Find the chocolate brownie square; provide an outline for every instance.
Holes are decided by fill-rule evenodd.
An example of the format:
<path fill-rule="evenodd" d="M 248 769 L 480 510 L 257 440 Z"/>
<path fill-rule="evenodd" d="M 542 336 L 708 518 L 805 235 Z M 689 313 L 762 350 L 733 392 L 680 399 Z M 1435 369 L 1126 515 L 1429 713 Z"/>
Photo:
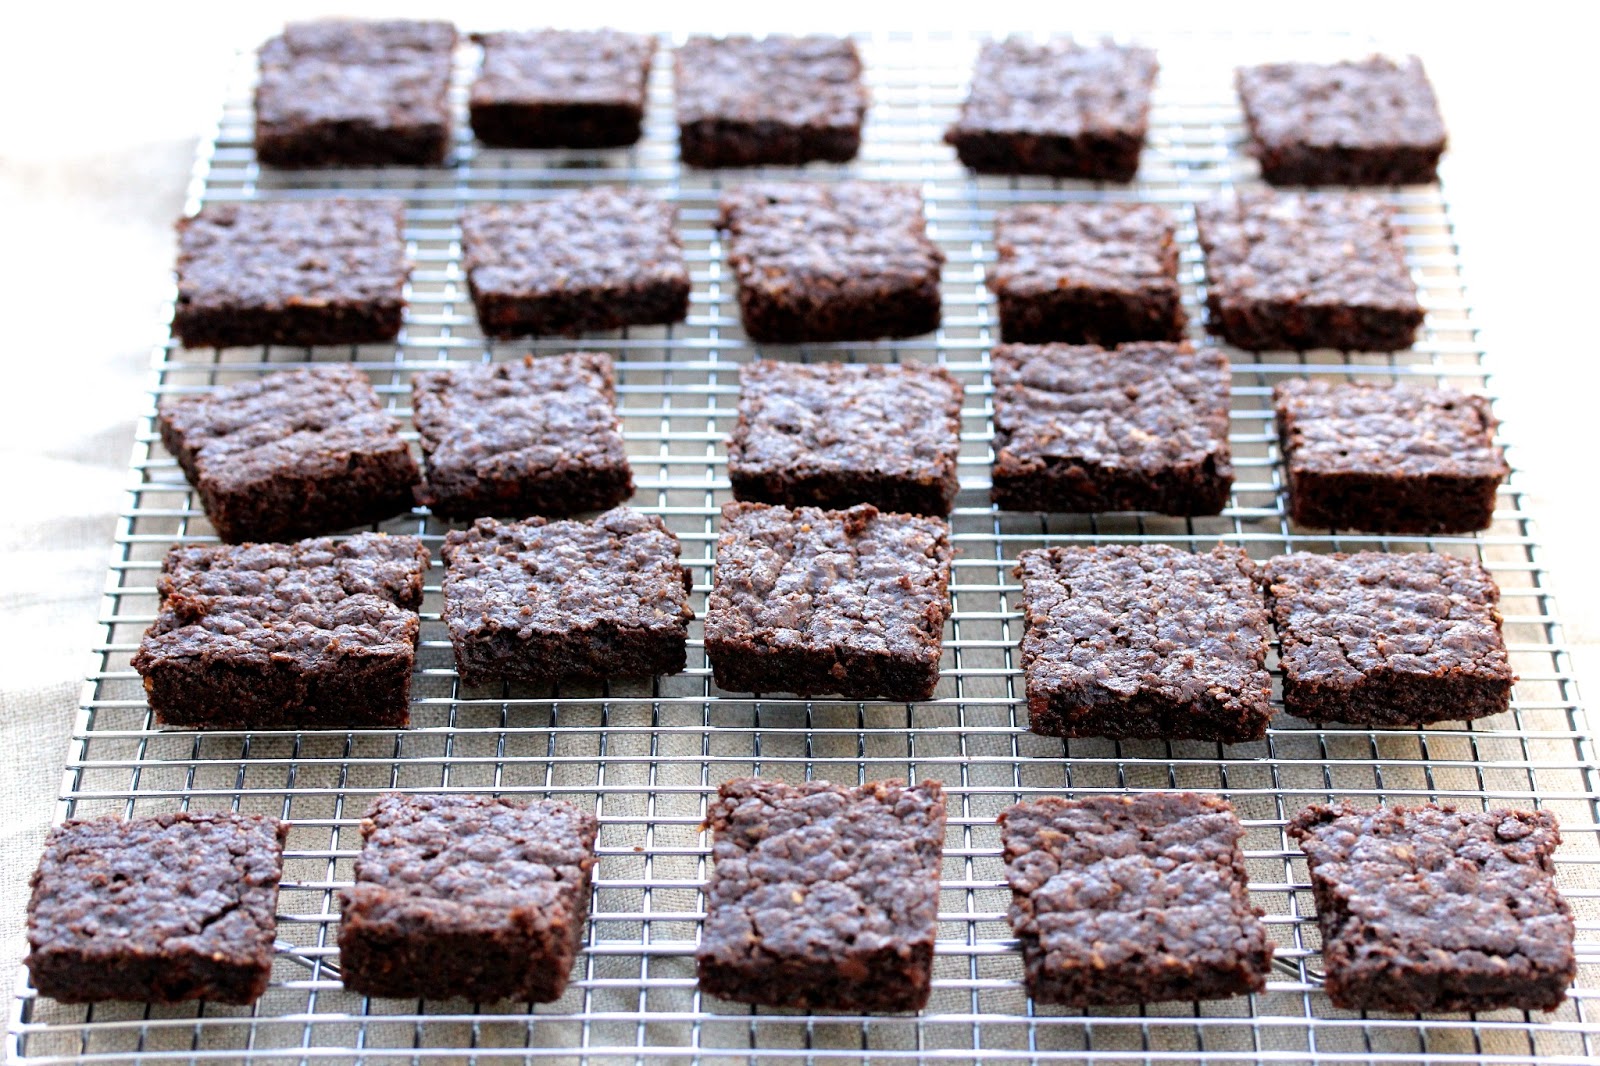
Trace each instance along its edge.
<path fill-rule="evenodd" d="M 798 364 L 759 360 L 741 367 L 738 422 L 728 443 L 728 471 L 737 500 L 837 508 L 867 501 L 886 511 L 948 515 L 959 489 L 957 473 L 963 392 L 961 384 L 943 368 L 918 364 Z"/>
<path fill-rule="evenodd" d="M 1117 182 L 1133 181 L 1148 128 L 1151 92 L 1159 67 L 1153 50 L 1118 46 L 1108 42 L 1086 47 L 1066 39 L 1037 44 L 1018 37 L 984 43 L 977 58 L 969 93 L 958 118 L 943 136 L 965 166 L 982 173 L 1027 174 Z"/>
<path fill-rule="evenodd" d="M 210 204 L 178 223 L 178 291 L 172 329 L 187 348 L 280 345 L 363 344 L 393 340 L 400 332 L 410 269 L 403 230 L 404 208 L 399 201 L 322 200 Z"/>
<path fill-rule="evenodd" d="M 1423 1013 L 1509 1009 L 1553 1010 L 1563 1002 L 1576 973 L 1573 913 L 1555 886 L 1552 854 L 1562 838 L 1556 818 L 1547 811 L 1462 811 L 1433 805 L 1362 810 L 1342 804 L 1308 807 L 1291 819 L 1287 830 L 1307 855 L 1322 937 L 1324 988 L 1335 1005 L 1344 1009 Z"/>
<path fill-rule="evenodd" d="M 329 728 L 406 726 L 428 551 L 417 538 L 368 533 L 340 541 L 324 538 L 285 544 L 174 547 L 167 555 L 157 584 L 161 608 L 133 658 L 158 723 L 193 728 Z"/>
<path fill-rule="evenodd" d="M 162 398 L 156 417 L 161 439 L 197 491 L 208 519 L 224 542 L 281 541 L 369 524 L 409 510 L 420 474 L 394 418 L 382 406 L 367 376 L 353 365 L 327 364 L 274 373 L 196 396 Z"/>
<path fill-rule="evenodd" d="M 1080 1007 L 1212 999 L 1263 991 L 1274 951 L 1257 907 L 1251 906 L 1241 841 L 1244 830 L 1231 805 L 1218 797 L 1173 792 L 1066 799 L 1049 797 L 1012 806 L 999 815 L 1008 880 L 1013 898 L 1008 917 L 1022 947 L 1028 992 L 1035 1002 Z"/>
<path fill-rule="evenodd" d="M 569 335 L 683 321 L 687 314 L 691 284 L 680 241 L 674 229 L 675 209 L 648 190 L 600 186 L 538 202 L 469 205 L 463 216 L 463 267 L 482 331 L 490 337 L 507 338 L 528 335 Z"/>
<path fill-rule="evenodd" d="M 704 629 L 706 650 L 718 688 L 736 692 L 791 692 L 803 696 L 837 694 L 849 699 L 923 700 L 930 698 L 938 682 L 943 626 L 951 610 L 948 594 L 952 555 L 949 527 L 941 518 L 882 513 L 869 503 L 838 511 L 738 503 L 724 506 Z"/>
<path fill-rule="evenodd" d="M 355 862 L 354 885 L 340 891 L 339 963 L 345 987 L 368 996 L 548 1003 L 562 997 L 581 946 L 588 913 L 598 819 L 567 803 L 549 799 L 524 802 L 508 798 L 460 794 L 408 796 L 392 793 L 378 796 L 361 824 L 363 847 Z"/>
<path fill-rule="evenodd" d="M 610 356 L 594 352 L 575 353 L 422 372 L 413 375 L 413 416 L 425 458 L 428 482 L 420 496 L 436 514 L 452 517 L 558 515 L 609 508 L 627 499 L 633 491 L 633 480 L 615 407 L 615 375 Z"/>
<path fill-rule="evenodd" d="M 920 191 L 907 185 L 851 181 L 828 184 L 769 183 L 739 187 L 723 196 L 719 226 L 728 232 L 728 263 L 738 282 L 741 318 L 747 335 L 757 342 L 798 343 L 916 336 L 939 328 L 941 308 L 940 273 L 945 255 L 927 236 Z"/>
<path fill-rule="evenodd" d="M 1406 263 L 1391 204 L 1366 194 L 1300 194 L 1251 192 L 1197 206 L 1198 235 L 1206 256 L 1208 330 L 1245 350 L 1333 348 L 1348 351 L 1392 351 L 1410 348 L 1425 316 Z"/>
<path fill-rule="evenodd" d="M 68 1004 L 126 1000 L 167 1003 L 201 999 L 246 1006 L 267 989 L 273 960 L 277 898 L 289 825 L 267 817 L 229 812 L 176 812 L 129 820 L 113 817 L 65 822 L 51 830 L 31 884 L 27 929 L 30 952 L 25 960 L 38 993 Z"/>
<path fill-rule="evenodd" d="M 1258 568 L 1242 550 L 1220 546 L 1204 554 L 1151 544 L 1038 549 L 1021 552 L 1015 574 L 1022 580 L 1025 629 L 1021 650 L 1031 731 L 1053 736 L 1208 740 L 1229 744 L 1263 738 L 1272 715 L 1269 675 L 1264 667 L 1270 635 Z"/>
<path fill-rule="evenodd" d="M 1315 721 L 1337 721 L 1385 727 L 1411 727 L 1439 721 L 1467 721 L 1507 711 L 1515 675 L 1509 664 L 1498 610 L 1499 590 L 1490 574 L 1475 561 L 1434 553 L 1395 554 L 1364 552 L 1351 555 L 1295 553 L 1271 559 L 1265 566 L 1269 606 L 1281 639 L 1284 705 L 1288 713 Z"/>
<path fill-rule="evenodd" d="M 1437 179 L 1437 165 L 1446 145 L 1446 132 L 1432 88 L 1416 56 L 1401 63 L 1374 55 L 1364 60 L 1333 63 L 1275 63 L 1238 69 L 1236 83 L 1250 135 L 1249 153 L 1259 160 L 1263 179 L 1278 185 L 1379 185 L 1431 183 Z"/>
<path fill-rule="evenodd" d="M 811 161 L 846 162 L 858 155 L 868 96 L 862 81 L 862 62 L 852 39 L 825 35 L 752 37 L 736 35 L 719 38 L 692 35 L 675 53 L 675 90 L 682 162 L 703 169 L 765 165 L 802 165 Z"/>
<path fill-rule="evenodd" d="M 483 47 L 483 62 L 469 94 L 470 121 L 476 137 L 486 145 L 519 148 L 613 148 L 634 144 L 641 136 L 648 77 L 657 42 L 653 36 L 603 29 L 594 31 L 537 30 L 472 34 L 472 39 Z"/>
<path fill-rule="evenodd" d="M 929 999 L 937 925 L 940 872 L 947 808 L 940 784 L 930 781 L 914 787 L 893 780 L 850 787 L 811 781 L 795 784 L 744 777 L 721 785 L 704 824 L 712 831 L 715 866 L 707 892 L 707 914 L 696 956 L 700 991 L 728 1000 L 820 1012 L 864 1013 L 921 1010 Z"/>
<path fill-rule="evenodd" d="M 1186 516 L 1218 514 L 1226 506 L 1233 481 L 1229 442 L 1230 374 L 1227 358 L 1213 348 L 1196 352 L 1188 343 L 1127 343 L 1111 351 L 1091 346 L 1043 345 L 1001 345 L 991 355 L 995 433 L 991 496 L 1003 509 L 1086 513 L 1139 510 Z"/>
<path fill-rule="evenodd" d="M 680 544 L 659 518 L 620 507 L 589 522 L 533 519 L 508 523 L 481 518 L 469 530 L 449 532 L 444 544 L 443 611 L 462 681 L 470 686 L 500 681 L 562 682 L 675 673 L 685 669 L 688 626 L 695 615 L 688 602 L 691 578 L 679 562 Z"/>
<path fill-rule="evenodd" d="M 448 96 L 456 31 L 449 22 L 397 20 L 373 21 L 331 19 L 287 24 L 282 34 L 267 41 L 259 51 L 259 80 L 255 92 L 255 156 L 265 165 L 284 167 L 435 165 L 444 163 L 452 135 Z"/>
<path fill-rule="evenodd" d="M 1487 399 L 1446 388 L 1416 388 L 1364 383 L 1288 380 L 1274 389 L 1278 433 L 1285 463 L 1290 519 L 1302 526 L 1401 533 L 1464 533 L 1488 528 L 1492 523 L 1497 487 L 1510 470 L 1493 440 L 1496 423 Z"/>
<path fill-rule="evenodd" d="M 1180 341 L 1184 336 L 1186 317 L 1182 308 L 1173 220 L 1167 208 L 1151 204 L 1115 203 L 1071 203 L 1052 205 L 1024 205 L 1000 210 L 995 221 L 996 266 L 987 283 L 997 298 L 1002 338 L 1008 342 L 1063 342 L 1108 345 L 1137 340 Z"/>

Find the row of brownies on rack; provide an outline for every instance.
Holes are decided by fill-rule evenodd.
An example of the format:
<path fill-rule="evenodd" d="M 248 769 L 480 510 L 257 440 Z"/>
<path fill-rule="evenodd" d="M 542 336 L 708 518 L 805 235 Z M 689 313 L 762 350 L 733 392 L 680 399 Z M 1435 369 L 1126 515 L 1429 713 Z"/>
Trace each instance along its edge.
<path fill-rule="evenodd" d="M 928 1006 L 935 976 L 947 808 L 941 785 L 880 782 L 854 787 L 745 778 L 723 783 L 707 809 L 713 867 L 695 954 L 700 991 L 724 1000 L 828 1014 L 918 1011 Z M 1546 811 L 1463 811 L 1432 805 L 1364 810 L 1337 804 L 1304 808 L 1285 827 L 1306 854 L 1321 931 L 1322 986 L 1336 1007 L 1393 1013 L 1556 1009 L 1576 973 L 1574 916 L 1555 886 L 1552 854 L 1562 838 L 1556 818 Z M 1023 956 L 1023 981 L 1034 1002 L 1083 1008 L 1225 998 L 1266 990 L 1277 947 L 1249 893 L 1243 826 L 1228 801 L 1190 792 L 1151 793 L 1025 800 L 999 814 L 1012 929 Z M 367 996 L 541 1003 L 561 1000 L 584 945 L 599 824 L 596 816 L 560 800 L 390 793 L 376 798 L 363 822 L 352 882 L 339 890 L 338 958 L 318 962 L 348 989 Z M 37 991 L 67 1003 L 107 1000 L 254 1002 L 269 986 L 275 952 L 276 906 L 289 824 L 270 817 L 225 811 L 71 821 L 53 830 L 33 882 L 27 964 Z"/>
<path fill-rule="evenodd" d="M 401 335 L 409 273 L 404 205 L 398 200 L 309 199 L 210 204 L 179 223 L 178 296 L 173 330 L 186 347 L 385 343 Z M 787 344 L 914 337 L 940 329 L 943 251 L 928 235 L 923 196 L 914 186 L 879 182 L 752 182 L 723 194 L 718 217 L 745 334 L 756 342 Z M 1196 220 L 1206 266 L 1207 329 L 1245 350 L 1395 351 L 1411 347 L 1424 318 L 1394 206 L 1369 193 L 1286 193 L 1256 190 L 1197 205 Z M 649 190 L 600 186 L 522 202 L 470 204 L 460 218 L 462 269 L 482 332 L 492 338 L 576 334 L 685 322 L 690 312 L 692 281 L 671 205 Z M 1161 205 L 1114 202 L 1027 204 L 999 210 L 993 226 L 997 258 L 986 282 L 995 294 L 1002 340 L 1114 344 L 1137 340 L 1179 340 L 1186 334 L 1174 213 Z"/>
<path fill-rule="evenodd" d="M 330 20 L 292 24 L 260 49 L 254 142 L 257 160 L 272 167 L 443 165 L 454 137 L 449 92 L 457 34 L 448 22 Z M 1127 182 L 1134 179 L 1147 132 L 1158 61 L 1151 49 L 1105 42 L 1084 46 L 1067 39 L 1036 42 L 1016 37 L 982 44 L 960 114 L 943 137 L 964 164 L 979 172 Z M 870 99 L 855 41 L 828 35 L 691 37 L 675 50 L 675 103 L 681 161 L 702 168 L 849 162 L 858 155 Z M 1432 182 L 1447 139 L 1438 104 L 1419 61 L 1372 57 L 1357 62 L 1264 64 L 1237 69 L 1235 79 L 1254 155 L 1268 181 L 1283 184 L 1395 184 Z M 630 146 L 641 138 L 656 37 L 613 30 L 474 33 L 483 59 L 467 98 L 472 131 L 485 146 L 598 149 Z"/>

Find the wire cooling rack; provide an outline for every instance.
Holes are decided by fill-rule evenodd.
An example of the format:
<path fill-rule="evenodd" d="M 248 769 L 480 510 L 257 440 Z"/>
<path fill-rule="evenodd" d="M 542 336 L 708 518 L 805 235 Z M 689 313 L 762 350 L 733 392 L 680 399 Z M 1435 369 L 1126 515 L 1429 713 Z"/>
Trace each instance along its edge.
<path fill-rule="evenodd" d="M 229 806 L 291 821 L 272 987 L 255 1006 L 66 1006 L 35 996 L 23 980 L 10 1025 L 11 1056 L 32 1061 L 477 1063 L 511 1057 L 564 1062 L 1009 1061 L 1593 1061 L 1600 1048 L 1600 865 L 1596 758 L 1516 474 L 1501 490 L 1493 529 L 1475 537 L 1373 538 L 1290 528 L 1268 398 L 1274 381 L 1311 372 L 1361 379 L 1413 379 L 1493 392 L 1464 291 L 1449 213 L 1436 187 L 1397 191 L 1408 259 L 1428 312 L 1425 331 L 1413 350 L 1390 355 L 1228 353 L 1234 362 L 1231 437 L 1238 477 L 1227 511 L 1215 518 L 998 514 L 987 505 L 994 307 L 985 289 L 993 210 L 1011 202 L 1127 198 L 1168 204 L 1177 213 L 1187 309 L 1199 323 L 1205 284 L 1191 205 L 1231 185 L 1255 182 L 1229 77 L 1235 62 L 1369 52 L 1366 39 L 1251 36 L 1153 38 L 1164 67 L 1138 184 L 1128 187 L 969 177 L 939 140 L 963 93 L 976 39 L 920 35 L 862 40 L 874 101 L 859 161 L 805 172 L 816 181 L 855 176 L 916 183 L 926 195 L 930 233 L 946 251 L 943 328 L 913 341 L 775 349 L 778 358 L 940 362 L 966 383 L 952 615 L 936 698 L 910 705 L 727 696 L 713 687 L 695 626 L 687 672 L 645 683 L 591 687 L 466 689 L 458 682 L 439 613 L 439 566 L 430 574 L 411 730 L 175 733 L 155 729 L 129 658 L 155 611 L 154 576 L 169 546 L 212 539 L 196 499 L 152 431 L 153 401 L 315 360 L 360 365 L 409 429 L 409 379 L 416 369 L 586 347 L 612 352 L 637 488 L 633 504 L 661 515 L 681 538 L 703 612 L 719 505 L 729 498 L 722 442 L 733 421 L 738 367 L 758 351 L 743 336 L 714 215 L 719 188 L 755 175 L 688 172 L 677 167 L 669 62 L 657 59 L 644 141 L 633 150 L 595 155 L 483 149 L 459 132 L 452 166 L 425 170 L 270 172 L 253 162 L 248 91 L 240 91 L 201 150 L 190 202 L 341 196 L 404 198 L 414 271 L 406 328 L 397 344 L 337 349 L 158 350 L 105 596 L 104 625 L 70 751 L 59 812 L 62 818 Z M 1507 715 L 1416 731 L 1318 727 L 1282 716 L 1261 743 L 1063 741 L 1028 734 L 1018 661 L 1017 552 L 1048 543 L 1160 542 L 1202 549 L 1221 540 L 1262 559 L 1287 550 L 1434 549 L 1481 558 L 1500 582 L 1512 659 L 1521 676 Z M 783 779 L 941 779 L 951 803 L 932 1002 L 920 1016 L 813 1016 L 733 1005 L 697 994 L 693 963 L 709 856 L 700 821 L 718 782 L 748 773 Z M 1304 862 L 1283 832 L 1286 818 L 1306 803 L 1333 800 L 1548 807 L 1564 822 L 1557 877 L 1577 912 L 1582 969 L 1570 1001 L 1556 1012 L 1407 1017 L 1337 1011 L 1320 990 L 1319 942 Z M 1266 992 L 1228 1000 L 1082 1012 L 1032 1005 L 1009 928 L 995 814 L 1030 795 L 1189 788 L 1228 796 L 1244 817 L 1251 889 L 1279 949 Z M 598 813 L 600 857 L 586 945 L 567 995 L 549 1005 L 371 1000 L 343 991 L 336 968 L 337 889 L 349 881 L 362 812 L 385 789 L 491 792 L 564 798 Z M 461 271 L 457 215 L 467 202 L 533 199 L 599 181 L 650 186 L 676 201 L 695 285 L 687 324 L 582 340 L 490 343 L 478 332 Z M 419 512 L 378 528 L 421 535 L 435 551 L 446 527 Z M 454 91 L 459 114 L 475 57 L 464 48 Z"/>

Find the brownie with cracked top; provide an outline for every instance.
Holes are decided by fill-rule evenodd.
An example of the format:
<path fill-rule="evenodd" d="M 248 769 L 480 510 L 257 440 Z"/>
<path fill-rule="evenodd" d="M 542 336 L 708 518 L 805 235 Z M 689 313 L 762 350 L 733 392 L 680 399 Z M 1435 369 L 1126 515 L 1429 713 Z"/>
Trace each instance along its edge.
<path fill-rule="evenodd" d="M 1418 388 L 1366 383 L 1290 380 L 1277 385 L 1274 392 L 1278 436 L 1285 462 L 1289 517 L 1301 526 L 1402 533 L 1464 533 L 1488 528 L 1492 524 L 1497 488 L 1510 470 L 1493 437 L 1497 424 L 1487 399 L 1446 388 Z"/>
<path fill-rule="evenodd" d="M 1553 1010 L 1563 1002 L 1576 973 L 1573 912 L 1556 888 L 1552 855 L 1561 838 L 1558 822 L 1550 812 L 1513 810 L 1463 811 L 1433 805 L 1362 810 L 1339 804 L 1307 807 L 1289 822 L 1288 832 L 1306 853 L 1322 936 L 1324 988 L 1335 1005 L 1345 1009 L 1427 1013 L 1508 1009 Z"/>
<path fill-rule="evenodd" d="M 194 396 L 164 397 L 158 406 L 157 422 L 163 446 L 172 454 L 199 495 L 204 511 L 221 539 L 228 542 L 289 540 L 377 522 L 411 509 L 420 473 L 394 418 L 383 407 L 365 373 L 351 365 L 323 364 L 261 377 Z"/>
<path fill-rule="evenodd" d="M 499 147 L 536 148 L 608 148 L 628 146 L 640 140 L 648 77 L 657 42 L 653 36 L 610 30 L 574 31 L 548 30 L 475 33 L 471 38 L 483 47 L 482 66 L 469 92 L 469 113 L 473 132 L 482 143 Z"/>
<path fill-rule="evenodd" d="M 737 500 L 837 508 L 867 501 L 886 511 L 947 515 L 960 488 L 957 473 L 963 392 L 960 382 L 943 368 L 918 364 L 798 364 L 761 360 L 741 367 L 738 421 L 728 443 L 728 471 Z"/>
<path fill-rule="evenodd" d="M 859 53 L 852 39 L 827 35 L 754 37 L 736 35 L 719 38 L 691 35 L 675 55 L 675 96 L 682 162 L 693 167 L 713 168 L 803 164 L 814 161 L 844 163 L 857 156 L 868 101 Z"/>
<path fill-rule="evenodd" d="M 1258 909 L 1251 905 L 1241 843 L 1244 830 L 1231 805 L 1220 798 L 1189 793 L 1156 792 L 1130 796 L 1050 797 L 1017 804 L 1001 812 L 1002 842 L 1012 899 L 1008 919 L 1022 946 L 1027 988 L 1034 1002 L 1082 1007 L 1225 998 L 1264 990 L 1274 950 Z"/>
<path fill-rule="evenodd" d="M 1159 68 L 1153 50 L 1105 43 L 1087 47 L 1065 39 L 1036 44 L 1018 36 L 984 43 L 975 62 L 969 94 L 956 121 L 943 136 L 965 166 L 982 173 L 1021 174 L 1126 182 L 1134 179 L 1148 128 L 1151 91 Z"/>
<path fill-rule="evenodd" d="M 690 577 L 679 561 L 680 544 L 659 518 L 620 507 L 588 522 L 532 519 L 511 523 L 481 518 L 470 529 L 448 533 L 444 546 L 443 612 L 462 679 L 469 686 L 498 681 L 552 682 L 650 676 L 684 670 L 688 625 L 695 615 L 689 604 Z"/>
<path fill-rule="evenodd" d="M 786 783 L 745 777 L 722 784 L 706 815 L 715 863 L 707 894 L 707 914 L 696 956 L 700 991 L 733 1001 L 824 1012 L 885 1012 L 921 1010 L 929 999 L 937 926 L 940 872 L 947 808 L 940 784 L 929 781 L 913 787 L 894 780 L 850 787 L 821 782 Z"/>
<path fill-rule="evenodd" d="M 481 329 L 490 337 L 507 338 L 528 335 L 569 335 L 683 321 L 687 314 L 691 284 L 681 244 L 674 228 L 675 209 L 649 190 L 599 186 L 538 202 L 469 205 L 462 217 L 463 265 Z"/>
<path fill-rule="evenodd" d="M 558 515 L 609 508 L 627 499 L 633 491 L 633 480 L 615 407 L 615 376 L 611 358 L 603 353 L 578 352 L 561 355 L 416 373 L 413 377 L 413 416 L 425 458 L 427 483 L 420 496 L 436 513 L 451 517 Z"/>
<path fill-rule="evenodd" d="M 178 223 L 177 297 L 172 329 L 187 348 L 273 345 L 373 344 L 394 339 L 400 331 L 405 304 L 404 288 L 410 269 L 403 230 L 404 208 L 399 201 L 320 200 L 210 204 Z"/>
<path fill-rule="evenodd" d="M 1003 341 L 1027 343 L 1062 342 L 1109 345 L 1136 340 L 1182 341 L 1187 319 L 1182 307 L 1173 219 L 1167 208 L 1151 204 L 1115 203 L 1026 204 L 1001 210 L 995 220 L 996 267 L 986 282 L 997 299 Z"/>
<path fill-rule="evenodd" d="M 868 503 L 839 511 L 739 503 L 724 505 L 704 630 L 706 650 L 717 686 L 727 691 L 813 695 L 835 694 L 851 699 L 921 700 L 930 698 L 938 682 L 943 628 L 951 609 L 948 592 L 953 552 L 947 523 L 941 518 L 884 513 Z"/>
<path fill-rule="evenodd" d="M 178 812 L 128 820 L 116 817 L 69 821 L 52 829 L 32 880 L 27 922 L 29 953 L 25 960 L 38 993 L 68 1004 L 123 1000 L 168 1003 L 201 999 L 246 1006 L 266 992 L 273 960 L 277 901 L 288 825 L 270 817 L 229 812 Z"/>
<path fill-rule="evenodd" d="M 1208 740 L 1227 744 L 1263 738 L 1273 713 L 1265 662 L 1270 634 L 1258 567 L 1242 550 L 1220 546 L 1205 554 L 1152 544 L 1037 549 L 1021 552 L 1015 574 L 1022 580 L 1025 629 L 1021 652 L 1032 732 L 1055 736 Z"/>
<path fill-rule="evenodd" d="M 1269 608 L 1280 636 L 1285 711 L 1306 719 L 1394 727 L 1416 726 L 1439 721 L 1467 721 L 1507 711 L 1514 677 L 1503 638 L 1498 587 L 1489 573 L 1476 561 L 1434 553 L 1296 553 L 1272 558 L 1265 565 Z"/>
<path fill-rule="evenodd" d="M 167 555 L 157 585 L 161 607 L 133 659 L 158 724 L 196 728 L 328 728 L 405 726 L 409 719 L 409 698 L 428 552 L 418 538 L 368 533 L 341 540 L 322 538 L 293 543 L 174 547 Z"/>
<path fill-rule="evenodd" d="M 363 847 L 356 860 L 353 885 L 340 891 L 341 920 L 338 938 L 342 979 L 347 988 L 369 996 L 550 1003 L 563 996 L 587 923 L 598 822 L 595 816 L 560 800 L 544 799 L 529 802 L 479 795 L 404 795 L 391 793 L 378 796 L 361 824 Z"/>
<path fill-rule="evenodd" d="M 1437 179 L 1437 165 L 1447 143 L 1446 132 L 1435 95 L 1420 61 L 1413 55 L 1400 64 L 1387 57 L 1373 56 L 1363 60 L 1332 63 L 1277 63 L 1239 68 L 1236 83 L 1250 136 L 1249 153 L 1258 159 L 1264 180 L 1278 185 L 1374 185 L 1430 183 Z"/>
<path fill-rule="evenodd" d="M 436 165 L 444 163 L 453 131 L 448 96 L 456 31 L 448 21 L 330 19 L 291 23 L 259 49 L 259 78 L 255 93 L 255 151 L 261 164 L 283 167 Z"/>
<path fill-rule="evenodd" d="M 728 233 L 728 262 L 737 281 L 741 318 L 748 337 L 758 342 L 797 343 L 915 336 L 939 328 L 941 307 L 940 276 L 944 253 L 927 237 L 920 191 L 908 185 L 850 181 L 829 184 L 770 183 L 741 186 L 722 196 L 719 226 Z"/>
<path fill-rule="evenodd" d="M 1086 513 L 1137 510 L 1188 516 L 1218 514 L 1226 506 L 1233 481 L 1229 441 L 1230 375 L 1228 360 L 1216 349 L 1194 350 L 1188 343 L 1145 342 L 1124 344 L 1111 351 L 1092 346 L 1042 345 L 1001 345 L 992 350 L 995 437 L 991 495 L 996 504 L 1004 509 Z"/>
<path fill-rule="evenodd" d="M 1375 196 L 1363 194 L 1249 192 L 1197 206 L 1197 226 L 1207 274 L 1207 330 L 1242 348 L 1255 351 L 1330 348 L 1351 351 L 1391 351 L 1410 348 L 1425 316 L 1407 266 L 1393 206 Z"/>

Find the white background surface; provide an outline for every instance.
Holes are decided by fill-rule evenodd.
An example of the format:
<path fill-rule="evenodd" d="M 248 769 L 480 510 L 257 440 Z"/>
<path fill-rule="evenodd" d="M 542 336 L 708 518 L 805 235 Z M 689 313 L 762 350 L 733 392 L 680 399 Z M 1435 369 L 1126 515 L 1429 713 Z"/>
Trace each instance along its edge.
<path fill-rule="evenodd" d="M 1461 237 L 1471 293 L 1496 375 L 1504 430 L 1540 523 L 1568 641 L 1577 650 L 1580 684 L 1592 702 L 1600 691 L 1600 505 L 1600 355 L 1593 330 L 1600 296 L 1600 227 L 1593 138 L 1595 87 L 1592 34 L 1570 14 L 1578 5 L 1498 4 L 1492 21 L 1468 4 L 1014 4 L 964 5 L 808 2 L 779 8 L 747 2 L 688 5 L 617 2 L 600 7 L 476 4 L 146 4 L 90 9 L 37 3 L 8 13 L 0 57 L 0 256 L 7 430 L 0 437 L 6 491 L 0 499 L 0 754 L 0 975 L 15 972 L 28 873 L 50 818 L 93 627 L 152 345 L 162 333 L 173 251 L 170 225 L 181 209 L 197 133 L 213 120 L 236 49 L 252 47 L 286 19 L 328 14 L 450 16 L 464 29 L 601 23 L 642 30 L 809 29 L 836 32 L 901 28 L 1086 32 L 1238 26 L 1367 31 L 1425 57 L 1452 135 L 1443 175 Z"/>

